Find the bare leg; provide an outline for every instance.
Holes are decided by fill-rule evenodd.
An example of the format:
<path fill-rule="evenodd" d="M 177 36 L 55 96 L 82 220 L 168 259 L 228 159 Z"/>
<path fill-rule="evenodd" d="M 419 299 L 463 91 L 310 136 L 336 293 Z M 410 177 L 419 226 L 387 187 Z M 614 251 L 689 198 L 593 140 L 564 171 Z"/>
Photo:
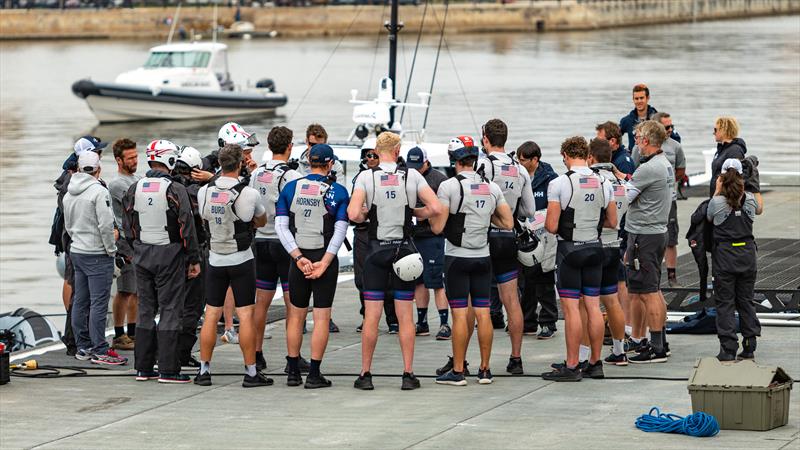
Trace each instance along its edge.
<path fill-rule="evenodd" d="M 629 294 L 630 300 L 631 311 L 632 337 L 640 340 L 646 336 L 645 310 L 641 294 Z"/>
<path fill-rule="evenodd" d="M 138 312 L 138 295 L 134 294 L 130 294 L 127 306 L 127 323 L 136 323 L 136 319 Z"/>
<path fill-rule="evenodd" d="M 579 357 L 579 347 L 582 333 L 582 329 L 580 315 L 580 302 L 576 299 L 567 299 L 561 298 L 562 310 L 564 314 L 565 326 L 565 336 L 567 355 L 566 363 L 568 367 L 573 368 L 577 366 Z"/>
<path fill-rule="evenodd" d="M 607 314 L 609 326 L 613 339 L 622 340 L 624 339 L 625 327 L 624 315 L 617 294 L 601 295 L 600 300 L 604 306 Z"/>
<path fill-rule="evenodd" d="M 632 320 L 630 296 L 629 296 L 626 283 L 624 282 L 618 282 L 617 286 L 619 291 L 617 292 L 620 304 L 624 313 L 624 324 L 632 327 Z"/>
<path fill-rule="evenodd" d="M 275 294 L 275 290 L 269 290 L 257 289 L 256 294 L 256 302 L 253 317 L 256 336 L 255 338 L 256 346 L 255 348 L 257 352 L 263 351 L 263 348 L 265 329 L 268 316 L 268 311 Z"/>
<path fill-rule="evenodd" d="M 646 322 L 651 332 L 656 331 L 660 331 L 663 329 L 666 318 L 666 307 L 659 292 L 653 292 L 655 293 L 642 294 L 639 296 L 643 298 L 646 310 Z"/>
<path fill-rule="evenodd" d="M 362 343 L 362 368 L 361 375 L 370 371 L 375 348 L 377 342 L 378 326 L 383 310 L 383 301 L 365 301 L 365 310 L 363 326 L 361 335 Z"/>
<path fill-rule="evenodd" d="M 415 341 L 415 323 L 413 317 L 413 303 L 409 301 L 405 301 L 395 300 L 395 311 L 398 319 L 399 327 L 399 337 L 404 366 L 404 372 L 413 372 L 413 361 Z"/>
<path fill-rule="evenodd" d="M 205 310 L 205 319 L 201 328 L 200 345 L 200 360 L 206 362 L 210 362 L 211 360 L 217 337 L 217 323 L 222 313 L 222 308 L 206 305 Z"/>
<path fill-rule="evenodd" d="M 441 288 L 439 289 L 434 289 L 434 294 L 435 302 L 437 310 L 446 309 L 449 307 L 445 291 L 445 289 Z"/>
<path fill-rule="evenodd" d="M 243 357 L 245 366 L 255 364 L 255 331 L 253 319 L 253 311 L 256 307 L 253 305 L 248 305 L 248 306 L 236 308 L 237 314 L 240 320 L 239 333 L 239 344 Z"/>
<path fill-rule="evenodd" d="M 582 301 L 585 305 L 585 309 L 587 314 L 587 324 L 588 332 L 591 343 L 591 355 L 589 360 L 590 364 L 594 364 L 600 359 L 602 350 L 603 338 L 604 333 L 603 318 L 599 305 L 599 297 L 595 296 L 584 296 Z"/>
<path fill-rule="evenodd" d="M 235 308 L 235 303 L 233 293 L 231 288 L 229 287 L 227 291 L 223 308 L 224 316 L 224 329 L 228 330 L 233 328 L 233 319 Z"/>
<path fill-rule="evenodd" d="M 429 303 L 430 299 L 429 291 L 424 284 L 418 284 L 415 288 L 415 292 L 414 296 L 416 303 L 417 308 L 428 308 Z"/>
<path fill-rule="evenodd" d="M 65 279 L 62 288 L 62 301 L 66 310 L 69 310 L 70 307 L 73 288 Z"/>
<path fill-rule="evenodd" d="M 470 333 L 468 331 L 472 324 L 468 319 L 469 312 L 467 308 L 454 308 L 452 311 L 452 332 L 451 339 L 453 351 L 453 370 L 457 372 L 463 372 L 464 368 L 464 362 Z"/>
<path fill-rule="evenodd" d="M 128 305 L 131 294 L 127 293 L 117 292 L 112 301 L 112 313 L 113 323 L 115 327 L 123 327 L 126 323 L 125 321 L 128 310 Z"/>
<path fill-rule="evenodd" d="M 287 353 L 289 357 L 299 357 L 303 339 L 302 330 L 302 325 L 305 319 L 307 308 L 299 308 L 291 304 L 287 305 L 286 335 L 287 343 Z"/>
<path fill-rule="evenodd" d="M 489 308 L 478 308 L 473 310 L 478 323 L 478 338 L 480 351 L 481 361 L 479 369 L 489 369 L 491 352 L 493 341 L 493 327 L 491 321 Z"/>
<path fill-rule="evenodd" d="M 331 308 L 319 308 L 315 307 L 312 312 L 314 321 L 314 327 L 312 332 L 311 351 L 311 358 L 315 360 L 322 360 L 328 342 L 329 334 L 329 324 L 331 317 Z M 299 354 L 299 347 L 298 349 L 298 356 Z"/>
<path fill-rule="evenodd" d="M 522 311 L 519 299 L 518 280 L 514 279 L 505 283 L 498 284 L 498 292 L 502 303 L 506 310 L 508 317 L 508 327 L 512 346 L 511 353 L 511 357 L 520 357 L 523 332 L 523 318 Z"/>
<path fill-rule="evenodd" d="M 668 246 L 665 250 L 665 260 L 667 269 L 675 269 L 677 265 L 677 246 Z"/>

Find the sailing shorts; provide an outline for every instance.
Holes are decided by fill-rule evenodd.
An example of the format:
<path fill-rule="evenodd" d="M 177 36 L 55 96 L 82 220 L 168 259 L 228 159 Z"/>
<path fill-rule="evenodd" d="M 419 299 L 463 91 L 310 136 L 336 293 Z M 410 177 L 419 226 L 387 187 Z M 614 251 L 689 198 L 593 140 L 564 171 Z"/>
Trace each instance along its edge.
<path fill-rule="evenodd" d="M 206 304 L 213 307 L 223 307 L 227 291 L 229 287 L 232 289 L 236 308 L 245 307 L 255 304 L 255 293 L 256 289 L 255 280 L 255 266 L 253 258 L 240 264 L 232 266 L 223 266 L 217 267 L 207 264 L 206 285 Z"/>
<path fill-rule="evenodd" d="M 445 256 L 445 265 L 444 274 L 446 295 L 451 309 L 468 308 L 470 300 L 473 308 L 489 308 L 491 291 L 491 261 L 489 257 L 479 257 L 473 258 Z"/>
<path fill-rule="evenodd" d="M 285 293 L 288 289 L 288 280 L 289 268 L 293 265 L 288 254 L 278 239 L 256 239 L 254 245 L 255 249 L 256 269 L 256 288 L 264 290 L 272 291 L 276 290 L 279 278 Z"/>
<path fill-rule="evenodd" d="M 394 262 L 403 257 L 416 252 L 407 240 L 400 240 L 388 241 L 370 240 L 363 268 L 363 295 L 365 301 L 383 301 L 387 291 L 394 291 L 394 301 L 414 301 L 415 280 L 409 281 L 402 280 L 395 274 L 392 266 Z"/>
<path fill-rule="evenodd" d="M 679 229 L 677 213 L 677 202 L 673 201 L 671 205 L 667 227 L 667 247 L 673 247 L 678 245 Z"/>
<path fill-rule="evenodd" d="M 563 300 L 569 299 L 576 300 L 580 299 L 581 295 L 592 296 L 599 296 L 602 277 L 602 265 L 604 258 L 603 248 L 599 240 L 586 242 L 558 241 L 556 260 L 557 267 L 556 272 L 556 286 L 559 293 L 559 297 Z"/>
<path fill-rule="evenodd" d="M 338 257 L 334 257 L 331 263 L 325 272 L 320 278 L 314 279 L 306 279 L 305 276 L 295 263 L 290 266 L 289 271 L 289 284 L 290 300 L 293 306 L 300 308 L 308 308 L 313 294 L 313 306 L 316 308 L 331 308 L 336 291 L 339 269 Z M 313 262 L 320 261 L 326 252 L 326 248 L 313 250 L 305 250 L 301 249 L 303 256 Z"/>

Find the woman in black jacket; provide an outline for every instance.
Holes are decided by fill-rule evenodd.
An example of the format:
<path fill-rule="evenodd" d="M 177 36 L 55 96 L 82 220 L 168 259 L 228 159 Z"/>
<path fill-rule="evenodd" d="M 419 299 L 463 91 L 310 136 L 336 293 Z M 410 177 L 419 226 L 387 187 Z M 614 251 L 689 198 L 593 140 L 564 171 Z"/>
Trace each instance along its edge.
<path fill-rule="evenodd" d="M 739 131 L 739 125 L 736 119 L 731 116 L 723 116 L 716 119 L 714 129 L 714 136 L 717 143 L 717 151 L 711 165 L 712 172 L 709 195 L 713 196 L 716 189 L 716 181 L 720 174 L 723 163 L 728 159 L 737 159 L 741 161 L 745 158 L 747 150 L 746 145 L 744 140 L 738 137 Z"/>

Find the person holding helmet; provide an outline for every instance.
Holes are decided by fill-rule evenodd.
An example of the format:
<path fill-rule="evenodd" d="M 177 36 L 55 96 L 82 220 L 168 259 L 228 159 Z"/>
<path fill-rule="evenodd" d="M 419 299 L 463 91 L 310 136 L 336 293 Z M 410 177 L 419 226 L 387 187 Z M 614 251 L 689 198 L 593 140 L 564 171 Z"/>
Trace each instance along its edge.
<path fill-rule="evenodd" d="M 206 304 L 205 318 L 201 331 L 201 366 L 194 380 L 195 385 L 211 386 L 210 363 L 217 337 L 217 323 L 220 318 L 228 289 L 232 290 L 240 326 L 239 344 L 243 357 L 246 370 L 242 385 L 247 388 L 272 385 L 274 381 L 257 371 L 255 361 L 255 330 L 253 324 L 253 313 L 256 293 L 254 256 L 251 247 L 254 235 L 254 228 L 263 226 L 266 222 L 266 213 L 257 191 L 247 185 L 247 181 L 241 176 L 244 159 L 240 145 L 227 144 L 219 151 L 220 177 L 200 189 L 198 193 L 200 215 L 207 222 L 210 235 L 210 248 L 206 279 Z"/>
<path fill-rule="evenodd" d="M 563 364 L 552 364 L 553 371 L 542 374 L 542 378 L 553 381 L 581 381 L 582 372 L 578 365 L 578 349 L 582 334 L 581 309 L 586 311 L 592 353 L 583 376 L 602 378 L 602 362 L 600 358 L 603 336 L 603 320 L 599 305 L 599 299 L 602 276 L 602 264 L 604 256 L 600 235 L 602 227 L 615 227 L 617 223 L 617 213 L 611 183 L 592 171 L 588 166 L 589 145 L 583 137 L 576 136 L 566 139 L 561 146 L 561 153 L 568 172 L 551 181 L 548 187 L 548 206 L 545 224 L 546 230 L 558 236 L 556 283 L 565 319 L 565 330 L 567 357 Z"/>
<path fill-rule="evenodd" d="M 173 180 L 186 188 L 194 219 L 194 223 L 198 241 L 201 270 L 199 276 L 185 280 L 187 284 L 181 318 L 181 327 L 178 339 L 178 351 L 181 367 L 199 368 L 200 363 L 192 354 L 192 349 L 197 340 L 196 331 L 199 320 L 203 313 L 204 305 L 204 283 L 208 250 L 207 237 L 204 224 L 199 211 L 197 194 L 201 185 L 191 178 L 192 171 L 202 167 L 202 160 L 199 150 L 187 146 L 182 148 L 172 173 Z"/>
<path fill-rule="evenodd" d="M 334 160 L 333 149 L 326 144 L 316 144 L 310 149 L 309 156 L 311 174 L 289 182 L 281 192 L 275 209 L 275 229 L 282 245 L 293 261 L 289 271 L 289 280 L 290 303 L 287 307 L 287 359 L 289 366 L 287 385 L 297 386 L 303 383 L 299 363 L 303 326 L 312 294 L 314 298 L 313 316 L 315 325 L 312 334 L 310 367 L 305 385 L 306 389 L 331 387 L 331 382 L 320 373 L 320 367 L 329 336 L 329 321 L 338 278 L 338 251 L 344 241 L 348 225 L 347 209 L 349 197 L 344 186 L 334 182 L 329 176 Z"/>
<path fill-rule="evenodd" d="M 604 307 L 608 318 L 608 324 L 612 337 L 612 354 L 604 359 L 605 364 L 624 366 L 629 365 L 624 348 L 625 332 L 625 318 L 618 294 L 618 283 L 625 280 L 624 269 L 620 255 L 620 247 L 621 241 L 619 221 L 616 227 L 603 229 L 600 236 L 603 247 L 604 256 L 600 289 L 600 300 Z M 612 150 L 609 141 L 599 138 L 590 140 L 588 161 L 589 167 L 612 184 L 614 202 L 616 203 L 617 217 L 622 218 L 628 210 L 627 189 L 624 178 L 618 178 L 614 173 L 614 167 L 612 163 Z M 584 322 L 584 334 L 580 350 L 584 354 L 578 356 L 581 362 L 588 360 L 590 349 L 590 339 Z"/>
<path fill-rule="evenodd" d="M 478 383 L 487 385 L 493 381 L 489 365 L 493 335 L 493 329 L 489 312 L 491 277 L 491 261 L 488 240 L 490 223 L 499 229 L 510 230 L 514 227 L 513 215 L 499 186 L 485 178 L 484 174 L 475 172 L 479 154 L 479 150 L 470 136 L 460 136 L 450 140 L 448 151 L 450 158 L 455 164 L 456 176 L 445 181 L 438 188 L 438 198 L 450 214 L 431 218 L 431 231 L 436 234 L 443 233 L 446 239 L 444 277 L 446 294 L 453 317 L 452 336 L 453 368 L 436 378 L 436 383 L 462 386 L 467 384 L 464 373 L 466 349 L 477 317 L 481 361 L 478 374 Z"/>
<path fill-rule="evenodd" d="M 426 220 L 444 212 L 436 196 L 419 172 L 397 164 L 401 143 L 400 136 L 389 131 L 379 134 L 376 143 L 376 150 L 380 159 L 379 167 L 363 172 L 356 179 L 348 212 L 350 220 L 359 224 L 369 218 L 369 249 L 364 264 L 364 280 L 365 316 L 362 334 L 362 371 L 353 386 L 358 389 L 374 390 L 370 369 L 377 339 L 378 324 L 386 291 L 390 289 L 394 290 L 394 301 L 400 327 L 400 342 L 404 366 L 401 389 L 406 390 L 418 389 L 421 385 L 412 371 L 415 335 L 415 326 L 413 316 L 414 281 L 421 271 L 411 278 L 404 269 L 402 279 L 392 264 L 415 254 L 421 270 L 421 260 L 411 241 L 412 215 Z M 418 198 L 422 200 L 424 207 L 416 208 Z"/>
<path fill-rule="evenodd" d="M 511 208 L 515 218 L 524 219 L 534 216 L 536 209 L 530 178 L 526 169 L 520 166 L 513 156 L 505 153 L 504 147 L 508 134 L 507 124 L 498 119 L 491 119 L 482 126 L 482 144 L 487 156 L 481 164 L 488 179 L 496 183 L 503 191 L 506 201 Z M 523 375 L 521 352 L 523 329 L 523 316 L 520 303 L 518 286 L 519 264 L 516 257 L 517 251 L 514 231 L 490 227 L 489 240 L 492 262 L 492 268 L 500 299 L 508 315 L 508 329 L 512 346 L 508 364 L 506 370 L 513 375 Z"/>
<path fill-rule="evenodd" d="M 146 158 L 150 167 L 145 176 L 130 187 L 123 201 L 124 212 L 123 223 L 126 238 L 131 242 L 134 250 L 133 262 L 136 268 L 139 301 L 137 321 L 137 342 L 134 350 L 136 375 L 136 381 L 145 381 L 157 378 L 160 383 L 187 383 L 191 381 L 187 375 L 181 374 L 178 345 L 186 286 L 185 279 L 198 277 L 200 270 L 200 258 L 194 221 L 188 195 L 184 186 L 173 181 L 170 175 L 178 159 L 178 149 L 174 143 L 166 140 L 154 140 L 146 147 Z M 153 370 L 157 361 L 159 368 L 158 373 Z M 161 316 L 156 327 L 156 315 Z"/>
<path fill-rule="evenodd" d="M 354 234 L 353 253 L 354 279 L 355 285 L 359 292 L 360 308 L 359 313 L 362 317 L 362 322 L 356 329 L 357 332 L 362 332 L 363 326 L 363 319 L 365 312 L 363 281 L 363 267 L 369 245 L 369 221 L 368 219 L 361 223 L 354 223 L 353 234 Z M 376 138 L 369 138 L 362 143 L 361 154 L 361 163 L 359 167 L 359 171 L 353 179 L 353 189 L 357 178 L 362 172 L 377 168 L 380 162 L 378 154 L 375 150 L 376 144 Z M 400 331 L 394 307 L 394 301 L 384 301 L 384 311 L 386 315 L 386 324 L 390 334 L 396 334 Z"/>
<path fill-rule="evenodd" d="M 266 224 L 256 230 L 255 241 L 256 273 L 256 304 L 254 314 L 254 320 L 256 332 L 256 365 L 258 370 L 263 370 L 267 367 L 263 352 L 263 344 L 268 311 L 276 291 L 278 281 L 280 280 L 283 293 L 283 299 L 288 310 L 290 303 L 288 278 L 291 261 L 287 252 L 281 244 L 275 229 L 275 211 L 279 195 L 289 182 L 302 177 L 300 173 L 290 167 L 287 163 L 291 155 L 293 131 L 283 126 L 276 126 L 271 129 L 267 140 L 273 159 L 258 167 L 252 174 L 250 185 L 260 194 L 260 200 L 266 211 Z M 301 371 L 308 372 L 308 362 L 301 358 Z"/>

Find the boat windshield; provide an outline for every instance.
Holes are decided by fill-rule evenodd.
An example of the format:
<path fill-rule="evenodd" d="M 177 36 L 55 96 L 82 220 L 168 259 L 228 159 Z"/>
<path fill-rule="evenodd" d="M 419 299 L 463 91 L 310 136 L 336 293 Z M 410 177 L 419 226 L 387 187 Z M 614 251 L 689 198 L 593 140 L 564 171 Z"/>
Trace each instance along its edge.
<path fill-rule="evenodd" d="M 210 52 L 192 51 L 188 52 L 152 52 L 144 65 L 145 68 L 202 68 L 207 67 L 211 55 Z"/>

